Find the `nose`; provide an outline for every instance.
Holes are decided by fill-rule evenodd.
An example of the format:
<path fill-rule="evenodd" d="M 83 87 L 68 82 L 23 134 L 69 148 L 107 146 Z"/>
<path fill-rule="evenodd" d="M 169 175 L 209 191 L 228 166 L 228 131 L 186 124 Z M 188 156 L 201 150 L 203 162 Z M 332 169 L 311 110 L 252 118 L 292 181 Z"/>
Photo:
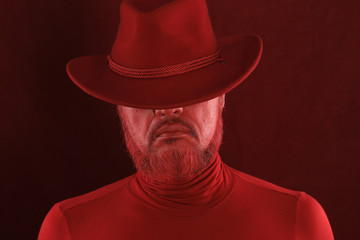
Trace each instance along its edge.
<path fill-rule="evenodd" d="M 175 115 L 179 115 L 183 112 L 183 108 L 182 107 L 178 107 L 178 108 L 160 109 L 156 109 L 155 111 L 155 115 L 158 117 L 169 116 Z"/>

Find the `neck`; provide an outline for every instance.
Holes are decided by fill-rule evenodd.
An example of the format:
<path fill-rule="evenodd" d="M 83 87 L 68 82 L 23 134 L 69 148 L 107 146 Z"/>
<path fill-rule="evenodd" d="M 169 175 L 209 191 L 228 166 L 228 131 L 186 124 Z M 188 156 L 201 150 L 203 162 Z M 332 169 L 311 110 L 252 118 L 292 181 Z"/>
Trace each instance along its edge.
<path fill-rule="evenodd" d="M 232 177 L 227 170 L 227 166 L 222 162 L 218 153 L 216 153 L 207 168 L 189 180 L 180 182 L 160 182 L 148 179 L 138 172 L 131 185 L 132 192 L 137 195 L 144 203 L 153 208 L 159 209 L 171 214 L 180 215 L 190 215 L 199 214 L 203 211 L 213 207 L 221 203 L 226 198 L 232 187 Z"/>

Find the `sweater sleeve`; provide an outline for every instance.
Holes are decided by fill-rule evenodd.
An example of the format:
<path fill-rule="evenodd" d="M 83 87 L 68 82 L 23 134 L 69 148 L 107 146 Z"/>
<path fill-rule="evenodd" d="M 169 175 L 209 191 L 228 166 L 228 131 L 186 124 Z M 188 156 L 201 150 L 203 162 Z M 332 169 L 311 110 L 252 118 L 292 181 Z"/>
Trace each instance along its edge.
<path fill-rule="evenodd" d="M 332 240 L 334 239 L 330 224 L 326 215 L 323 209 L 319 203 L 312 197 L 305 193 L 301 193 L 298 197 L 297 204 L 296 220 L 295 233 L 295 240 Z"/>
<path fill-rule="evenodd" d="M 70 240 L 70 236 L 68 226 L 64 215 L 63 212 L 60 207 L 59 204 L 55 204 L 51 209 L 45 218 L 43 222 L 39 233 L 38 240 Z"/>

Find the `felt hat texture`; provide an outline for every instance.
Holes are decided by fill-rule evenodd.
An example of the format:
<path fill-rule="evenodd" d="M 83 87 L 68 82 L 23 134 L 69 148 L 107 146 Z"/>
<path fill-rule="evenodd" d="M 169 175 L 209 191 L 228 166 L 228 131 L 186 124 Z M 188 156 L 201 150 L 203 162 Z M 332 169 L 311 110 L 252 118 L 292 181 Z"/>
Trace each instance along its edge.
<path fill-rule="evenodd" d="M 110 54 L 78 57 L 69 61 L 66 68 L 68 74 L 72 81 L 85 92 L 101 100 L 118 105 L 138 108 L 163 109 L 185 106 L 209 100 L 228 92 L 247 78 L 259 62 L 262 51 L 262 42 L 260 36 L 240 34 L 219 39 L 215 37 L 211 24 L 205 0 L 180 0 L 168 1 L 151 5 L 152 1 L 147 1 L 145 5 L 136 1 L 124 0 L 120 5 L 120 22 L 115 40 Z M 115 70 L 110 62 L 129 72 L 146 72 L 150 71 L 156 73 L 144 76 L 137 74 L 131 76 Z M 205 58 L 217 52 L 220 57 L 205 64 L 197 63 Z M 165 77 L 157 73 L 164 70 L 171 69 Z M 181 72 L 172 69 L 188 69 Z"/>

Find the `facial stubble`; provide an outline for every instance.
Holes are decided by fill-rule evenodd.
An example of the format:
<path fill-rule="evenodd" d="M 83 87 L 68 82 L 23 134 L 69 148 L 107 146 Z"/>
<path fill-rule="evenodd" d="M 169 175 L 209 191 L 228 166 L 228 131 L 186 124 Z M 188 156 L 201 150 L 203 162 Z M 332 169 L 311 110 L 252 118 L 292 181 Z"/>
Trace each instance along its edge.
<path fill-rule="evenodd" d="M 171 183 L 182 182 L 190 180 L 203 172 L 208 166 L 217 153 L 222 142 L 223 128 L 222 109 L 219 108 L 216 123 L 215 131 L 207 147 L 201 149 L 197 144 L 187 144 L 179 148 L 172 148 L 168 150 L 159 152 L 151 150 L 150 146 L 148 146 L 147 150 L 141 150 L 135 143 L 128 129 L 127 123 L 122 115 L 120 110 L 119 115 L 122 124 L 122 128 L 126 145 L 132 159 L 136 168 L 142 175 L 144 177 L 152 181 Z M 176 144 L 177 139 L 168 139 L 167 144 Z"/>

